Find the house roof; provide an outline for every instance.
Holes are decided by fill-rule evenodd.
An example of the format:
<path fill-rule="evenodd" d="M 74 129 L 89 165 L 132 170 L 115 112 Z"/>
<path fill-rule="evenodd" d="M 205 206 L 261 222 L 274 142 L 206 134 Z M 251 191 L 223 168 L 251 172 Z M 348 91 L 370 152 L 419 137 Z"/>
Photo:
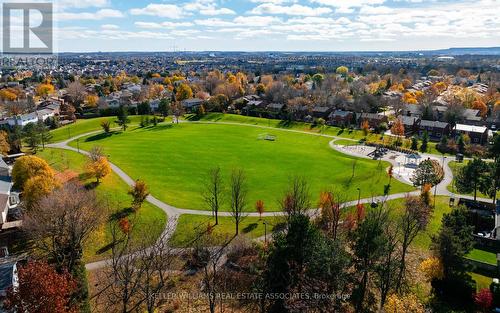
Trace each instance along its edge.
<path fill-rule="evenodd" d="M 408 125 L 413 126 L 418 120 L 418 118 L 414 117 L 401 115 L 397 118 L 405 125 Z"/>
<path fill-rule="evenodd" d="M 9 263 L 5 264 L 1 264 L 0 267 L 0 291 L 5 291 L 8 289 L 12 286 L 13 279 L 14 267 L 17 263 Z"/>
<path fill-rule="evenodd" d="M 458 131 L 462 131 L 476 133 L 480 133 L 482 134 L 486 132 L 487 130 L 487 128 L 482 126 L 478 126 L 462 124 L 456 124 L 456 125 L 455 129 Z"/>
<path fill-rule="evenodd" d="M 340 117 L 344 118 L 350 115 L 351 114 L 353 113 L 349 111 L 337 110 L 333 112 L 330 115 L 330 117 Z"/>
<path fill-rule="evenodd" d="M 282 103 L 270 103 L 267 107 L 271 109 L 276 109 L 281 110 L 284 106 L 284 104 Z"/>
<path fill-rule="evenodd" d="M 329 107 L 321 106 L 317 106 L 313 108 L 313 112 L 324 113 L 328 112 L 330 109 Z"/>
<path fill-rule="evenodd" d="M 425 120 L 421 120 L 420 125 L 422 127 L 442 128 L 446 128 L 449 124 L 445 122 L 435 121 Z"/>
<path fill-rule="evenodd" d="M 373 119 L 380 120 L 386 118 L 386 116 L 378 113 L 362 113 L 361 116 L 361 118 Z"/>

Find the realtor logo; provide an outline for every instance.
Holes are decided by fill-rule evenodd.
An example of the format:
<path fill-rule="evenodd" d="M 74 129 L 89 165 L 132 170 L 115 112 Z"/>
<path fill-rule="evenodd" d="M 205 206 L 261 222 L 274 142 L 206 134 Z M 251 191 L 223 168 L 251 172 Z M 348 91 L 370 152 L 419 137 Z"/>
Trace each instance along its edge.
<path fill-rule="evenodd" d="M 52 3 L 3 3 L 2 9 L 3 19 L 3 54 L 49 54 L 53 53 L 53 7 Z"/>

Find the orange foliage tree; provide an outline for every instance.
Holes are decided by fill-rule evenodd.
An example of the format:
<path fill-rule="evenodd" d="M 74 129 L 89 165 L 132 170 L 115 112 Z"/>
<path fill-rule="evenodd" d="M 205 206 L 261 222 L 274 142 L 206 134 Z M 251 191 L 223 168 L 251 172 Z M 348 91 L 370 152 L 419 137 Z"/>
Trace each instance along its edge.
<path fill-rule="evenodd" d="M 149 191 L 147 186 L 145 182 L 137 179 L 133 187 L 129 190 L 128 194 L 132 196 L 133 197 L 132 204 L 133 209 L 136 211 L 141 207 L 143 202 L 145 201 L 149 194 Z"/>
<path fill-rule="evenodd" d="M 259 214 L 260 219 L 262 218 L 262 214 L 263 214 L 265 209 L 263 200 L 258 200 L 256 203 L 255 208 L 256 206 L 256 210 Z"/>

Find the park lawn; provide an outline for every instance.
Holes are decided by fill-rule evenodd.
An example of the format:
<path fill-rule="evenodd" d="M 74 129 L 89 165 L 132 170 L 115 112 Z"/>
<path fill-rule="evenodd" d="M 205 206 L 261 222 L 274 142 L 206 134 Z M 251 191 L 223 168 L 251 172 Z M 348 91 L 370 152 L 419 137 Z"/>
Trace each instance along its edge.
<path fill-rule="evenodd" d="M 479 261 L 481 262 L 491 264 L 496 266 L 497 262 L 496 254 L 488 251 L 477 249 L 473 249 L 466 257 L 466 258 Z"/>
<path fill-rule="evenodd" d="M 468 161 L 464 161 L 464 163 L 461 163 L 453 161 L 449 162 L 449 166 L 453 173 L 453 176 L 456 177 L 458 171 L 466 165 Z M 447 186 L 448 191 L 449 191 L 456 194 L 460 194 L 456 188 L 455 183 L 455 177 L 451 184 Z M 478 198 L 482 198 L 489 199 L 489 197 L 478 190 L 477 192 L 477 196 Z M 474 194 L 472 191 L 471 193 L 467 193 L 466 195 L 473 196 Z M 500 198 L 500 192 L 497 192 L 497 198 Z"/>
<path fill-rule="evenodd" d="M 75 123 L 63 126 L 50 132 L 52 136 L 51 142 L 60 142 L 79 135 L 95 131 L 102 130 L 101 124 L 102 121 L 110 120 L 112 128 L 119 126 L 114 122 L 118 119 L 113 116 L 109 117 L 103 117 L 88 119 L 78 119 Z M 129 116 L 130 122 L 129 126 L 135 126 L 139 124 L 142 116 L 137 115 L 133 115 Z"/>
<path fill-rule="evenodd" d="M 215 113 L 209 113 L 198 119 L 193 116 L 188 115 L 185 117 L 189 120 L 194 120 L 214 122 L 240 123 L 245 124 L 285 129 L 309 132 L 317 134 L 321 134 L 358 140 L 365 139 L 363 131 L 361 130 L 351 130 L 333 126 L 315 126 L 310 123 L 293 121 L 286 121 L 275 119 L 270 119 L 231 114 Z M 380 138 L 380 134 L 369 134 L 366 139 L 373 140 Z"/>
<path fill-rule="evenodd" d="M 110 211 L 108 215 L 118 212 L 124 211 L 130 207 L 131 198 L 127 193 L 129 188 L 123 180 L 113 172 L 104 178 L 95 190 L 104 207 Z M 153 242 L 160 235 L 164 228 L 166 221 L 166 215 L 162 210 L 147 202 L 145 202 L 137 214 L 132 213 L 128 216 L 133 225 L 133 230 L 138 236 L 142 233 L 147 234 Z M 80 178 L 85 183 L 93 182 L 93 179 L 89 179 L 85 178 L 85 167 L 86 157 L 73 151 L 58 149 L 51 149 L 47 148 L 36 155 L 43 158 L 57 171 L 62 172 L 69 170 L 80 174 Z M 87 242 L 84 251 L 84 258 L 85 262 L 90 262 L 105 258 L 110 255 L 109 249 L 106 249 L 111 241 L 111 236 L 110 229 L 106 223 L 100 227 L 90 238 Z"/>
<path fill-rule="evenodd" d="M 201 234 L 206 233 L 209 225 L 215 225 L 215 218 L 211 216 L 195 215 L 180 215 L 176 230 L 170 240 L 170 245 L 177 247 L 185 247 L 195 245 L 195 240 L 201 237 Z M 273 229 L 280 226 L 284 221 L 284 217 L 275 216 L 277 217 L 264 217 L 260 219 L 257 217 L 248 217 L 244 218 L 240 225 L 240 235 L 244 235 L 250 238 L 258 238 L 265 235 L 265 228 L 263 223 L 266 222 L 267 226 L 267 232 L 268 240 L 271 238 Z M 233 238 L 235 233 L 235 224 L 232 217 L 218 217 L 219 224 L 213 227 L 211 235 L 211 241 L 208 245 L 217 245 L 222 244 Z"/>
<path fill-rule="evenodd" d="M 383 137 L 379 134 L 371 133 L 365 137 L 363 131 L 358 129 L 351 130 L 333 126 L 326 126 L 322 128 L 317 126 L 313 126 L 311 123 L 299 122 L 287 122 L 280 120 L 246 116 L 230 114 L 214 113 L 209 113 L 199 119 L 192 115 L 188 115 L 185 117 L 189 120 L 209 121 L 218 122 L 241 123 L 255 125 L 303 131 L 314 133 L 341 137 L 349 139 L 359 140 L 378 141 Z M 443 155 L 436 147 L 439 142 L 429 142 L 427 151 L 424 153 L 439 155 Z M 408 149 L 410 146 L 411 138 L 407 138 L 405 142 Z M 446 156 L 453 156 L 454 154 L 445 153 Z M 418 147 L 420 148 L 421 144 L 421 140 L 419 139 Z M 349 141 L 345 141 L 347 144 Z"/>
<path fill-rule="evenodd" d="M 333 143 L 337 145 L 348 146 L 356 145 L 360 144 L 360 142 L 355 140 L 341 139 L 333 141 L 335 142 Z"/>
<path fill-rule="evenodd" d="M 201 196 L 208 170 L 216 166 L 220 166 L 226 186 L 232 169 L 240 168 L 244 170 L 247 179 L 248 195 L 248 203 L 247 210 L 253 211 L 254 203 L 258 200 L 263 200 L 267 211 L 279 211 L 277 203 L 288 186 L 291 177 L 296 175 L 304 177 L 309 183 L 312 197 L 316 199 L 322 190 L 333 188 L 344 191 L 350 200 L 356 199 L 358 195 L 357 188 L 360 187 L 362 198 L 383 194 L 383 185 L 388 183 L 389 178 L 386 172 L 389 163 L 351 157 L 329 148 L 329 138 L 298 133 L 234 125 L 181 123 L 174 125 L 170 124 L 130 130 L 109 135 L 102 134 L 90 136 L 80 139 L 79 143 L 80 149 L 89 150 L 96 145 L 102 146 L 112 162 L 119 166 L 134 179 L 142 179 L 148 184 L 153 195 L 163 201 L 177 207 L 189 209 L 207 210 Z M 414 187 L 393 180 L 391 192 L 395 193 L 411 191 Z M 276 141 L 262 140 L 258 138 L 266 134 L 276 135 Z M 229 211 L 227 196 L 222 206 L 222 211 Z M 70 145 L 76 146 L 76 141 Z"/>
<path fill-rule="evenodd" d="M 468 274 L 470 274 L 472 278 L 476 283 L 476 292 L 478 292 L 483 289 L 489 289 L 490 286 L 493 278 L 479 274 L 471 272 Z"/>

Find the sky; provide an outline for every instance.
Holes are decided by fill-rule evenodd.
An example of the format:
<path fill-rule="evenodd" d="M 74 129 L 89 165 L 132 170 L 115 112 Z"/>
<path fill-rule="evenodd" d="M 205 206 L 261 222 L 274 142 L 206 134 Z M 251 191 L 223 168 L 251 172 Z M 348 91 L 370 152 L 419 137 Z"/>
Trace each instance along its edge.
<path fill-rule="evenodd" d="M 500 0 L 469 0 L 465 1 L 435 0 L 144 0 L 127 1 L 107 0 L 55 0 L 55 35 L 58 52 L 125 51 L 350 51 L 427 50 L 455 47 L 477 47 L 500 46 Z"/>

